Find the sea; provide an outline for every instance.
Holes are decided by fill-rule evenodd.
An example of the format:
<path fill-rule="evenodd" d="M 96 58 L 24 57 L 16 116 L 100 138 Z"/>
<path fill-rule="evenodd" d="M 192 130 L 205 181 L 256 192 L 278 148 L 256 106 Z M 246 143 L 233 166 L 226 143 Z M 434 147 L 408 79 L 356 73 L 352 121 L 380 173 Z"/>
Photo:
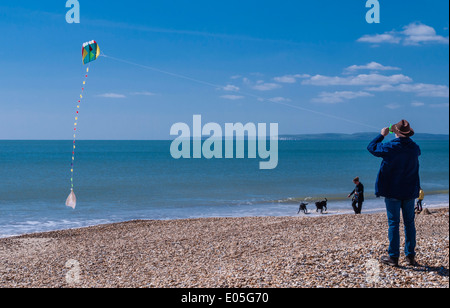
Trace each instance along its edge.
<path fill-rule="evenodd" d="M 74 187 L 78 202 L 75 210 L 65 206 L 65 201 L 71 190 L 70 167 L 72 156 L 72 141 L 0 141 L 0 238 L 39 232 L 67 229 L 134 220 L 162 220 L 213 217 L 281 216 L 306 215 L 298 212 L 300 202 L 308 202 L 309 215 L 316 216 L 314 202 L 328 198 L 328 210 L 325 215 L 352 213 L 351 200 L 346 197 L 354 188 L 353 179 L 358 175 L 365 187 L 366 202 L 363 207 L 363 213 L 383 211 L 384 201 L 374 196 L 376 177 L 382 160 L 372 156 L 366 149 L 369 141 L 329 140 L 280 140 L 278 168 L 271 170 L 259 170 L 260 159 L 173 159 L 170 153 L 171 141 L 81 141 L 77 143 L 74 177 Z M 423 151 L 420 160 L 422 186 L 426 194 L 425 203 L 427 207 L 449 206 L 449 140 L 425 140 L 417 142 Z"/>

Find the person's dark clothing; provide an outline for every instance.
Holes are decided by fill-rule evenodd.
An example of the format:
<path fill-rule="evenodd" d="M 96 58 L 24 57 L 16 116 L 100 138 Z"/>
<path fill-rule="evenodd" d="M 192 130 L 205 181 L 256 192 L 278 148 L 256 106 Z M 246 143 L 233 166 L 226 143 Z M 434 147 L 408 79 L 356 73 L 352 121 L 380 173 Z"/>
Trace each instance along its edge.
<path fill-rule="evenodd" d="M 356 215 L 357 214 L 361 214 L 362 210 L 363 201 L 360 201 L 353 199 L 352 204 L 353 209 Z"/>
<path fill-rule="evenodd" d="M 419 157 L 421 153 L 420 147 L 410 138 L 398 138 L 386 143 L 382 143 L 384 136 L 380 134 L 368 145 L 368 151 L 375 156 L 383 158 L 378 176 L 376 182 L 375 192 L 377 197 L 393 198 L 399 200 L 407 200 L 419 198 L 420 185 L 419 168 Z"/>
<path fill-rule="evenodd" d="M 360 182 L 350 194 L 350 196 L 354 195 L 352 202 L 352 206 L 355 212 L 355 214 L 361 214 L 363 202 L 365 201 L 364 198 L 364 185 L 361 183 Z"/>
<path fill-rule="evenodd" d="M 360 182 L 350 194 L 350 196 L 355 195 L 354 198 L 355 199 L 359 201 L 365 202 L 364 201 L 364 185 Z"/>
<path fill-rule="evenodd" d="M 380 170 L 377 178 L 375 191 L 377 197 L 385 197 L 389 228 L 388 231 L 390 246 L 389 244 L 389 255 L 393 260 L 398 259 L 400 252 L 400 212 L 402 212 L 405 230 L 405 255 L 409 258 L 413 260 L 415 255 L 416 239 L 416 235 L 414 205 L 414 200 L 418 198 L 420 193 L 419 160 L 421 153 L 420 147 L 408 137 L 401 137 L 383 144 L 384 136 L 380 134 L 368 145 L 368 151 L 375 156 L 383 158 Z"/>

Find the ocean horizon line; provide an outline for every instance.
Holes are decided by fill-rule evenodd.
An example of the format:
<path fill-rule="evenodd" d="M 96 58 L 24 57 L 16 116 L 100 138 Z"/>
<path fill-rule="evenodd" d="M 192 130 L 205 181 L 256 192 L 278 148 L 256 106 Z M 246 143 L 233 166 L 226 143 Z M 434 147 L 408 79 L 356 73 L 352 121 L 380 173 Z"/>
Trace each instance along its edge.
<path fill-rule="evenodd" d="M 278 135 L 279 141 L 291 141 L 314 140 L 341 140 L 345 141 L 358 140 L 364 140 L 371 137 L 371 136 L 379 134 L 379 132 L 359 132 L 355 133 L 324 133 L 302 134 L 282 134 Z M 411 138 L 418 140 L 440 140 L 444 141 L 450 139 L 450 134 L 432 133 L 415 133 L 417 134 Z M 164 139 L 160 138 L 150 139 L 110 139 L 107 138 L 103 139 L 78 139 L 78 141 L 172 141 L 177 138 L 170 138 Z M 71 139 L 31 139 L 25 138 L 23 139 L 0 139 L 0 141 L 37 141 L 35 142 L 44 141 L 74 141 Z M 232 139 L 243 138 L 248 139 L 248 136 L 236 136 Z M 208 136 L 202 136 L 202 140 L 208 139 Z M 272 136 L 266 136 L 267 140 Z M 192 136 L 190 139 L 193 140 Z M 226 138 L 223 137 L 222 140 Z"/>

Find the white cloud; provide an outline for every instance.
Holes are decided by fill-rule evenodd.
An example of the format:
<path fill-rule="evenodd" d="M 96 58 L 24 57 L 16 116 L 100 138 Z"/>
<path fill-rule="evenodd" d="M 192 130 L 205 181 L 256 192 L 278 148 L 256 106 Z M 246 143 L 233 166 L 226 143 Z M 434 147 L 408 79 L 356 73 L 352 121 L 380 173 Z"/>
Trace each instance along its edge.
<path fill-rule="evenodd" d="M 401 40 L 402 39 L 398 37 L 394 34 L 390 33 L 383 33 L 385 34 L 365 35 L 357 40 L 359 42 L 370 43 L 375 44 L 388 43 L 395 44 L 399 44 Z"/>
<path fill-rule="evenodd" d="M 282 87 L 278 84 L 272 83 L 265 83 L 261 81 L 257 81 L 259 82 L 255 85 L 251 87 L 254 89 L 260 91 L 268 91 L 277 89 Z"/>
<path fill-rule="evenodd" d="M 418 22 L 414 22 L 406 26 L 404 26 L 402 31 L 394 31 L 386 32 L 383 34 L 365 35 L 356 41 L 361 42 L 375 44 L 379 44 L 384 43 L 410 45 L 421 45 L 429 43 L 444 44 L 449 45 L 449 37 L 445 37 L 437 34 L 435 29 L 432 27 Z"/>
<path fill-rule="evenodd" d="M 392 104 L 385 105 L 385 107 L 392 110 L 397 109 L 401 107 L 399 104 L 392 103 Z"/>
<path fill-rule="evenodd" d="M 225 91 L 231 91 L 236 92 L 240 90 L 240 88 L 236 86 L 232 85 L 228 85 L 222 88 Z"/>
<path fill-rule="evenodd" d="M 134 92 L 130 94 L 132 95 L 147 96 L 153 96 L 157 94 L 151 92 L 145 91 L 141 91 L 143 92 Z"/>
<path fill-rule="evenodd" d="M 337 91 L 335 92 L 323 92 L 319 94 L 319 97 L 312 100 L 314 102 L 323 103 L 327 103 L 332 104 L 344 102 L 346 100 L 355 99 L 361 97 L 369 97 L 374 95 L 367 92 L 360 91 L 356 92 L 350 91 Z"/>
<path fill-rule="evenodd" d="M 367 88 L 366 91 L 375 91 L 379 92 L 390 91 L 395 91 L 409 93 L 414 93 L 418 96 L 425 97 L 438 97 L 449 98 L 449 87 L 444 85 L 437 85 L 431 84 L 417 83 L 415 84 L 400 84 L 395 86 L 387 84 L 376 87 Z"/>
<path fill-rule="evenodd" d="M 239 100 L 244 98 L 244 96 L 234 95 L 225 95 L 221 96 L 221 98 L 231 100 Z"/>
<path fill-rule="evenodd" d="M 365 65 L 353 65 L 349 67 L 348 66 L 345 70 L 346 73 L 351 73 L 355 72 L 359 70 L 363 70 L 380 71 L 397 70 L 401 70 L 400 68 L 391 66 L 384 66 L 376 62 L 371 62 Z"/>
<path fill-rule="evenodd" d="M 358 86 L 365 85 L 387 85 L 405 83 L 413 82 L 411 78 L 402 74 L 388 76 L 377 74 L 362 74 L 355 76 L 341 77 L 337 76 L 331 77 L 330 76 L 316 75 L 308 79 L 303 81 L 302 84 L 309 85 L 323 86 L 338 85 Z"/>
<path fill-rule="evenodd" d="M 415 101 L 414 101 L 410 104 L 414 107 L 421 107 L 425 105 L 423 102 Z"/>
<path fill-rule="evenodd" d="M 297 82 L 295 81 L 297 81 L 295 77 L 291 75 L 285 75 L 287 76 L 276 77 L 273 79 L 277 82 L 284 83 L 290 83 L 292 84 Z"/>
<path fill-rule="evenodd" d="M 126 98 L 126 96 L 122 94 L 112 93 L 106 93 L 98 95 L 97 94 L 98 97 L 109 98 L 119 99 L 120 98 Z"/>
<path fill-rule="evenodd" d="M 429 43 L 431 42 L 443 44 L 449 44 L 449 38 L 438 35 L 437 34 L 434 28 L 420 23 L 412 23 L 409 25 L 404 27 L 404 31 L 402 33 L 407 37 L 403 40 L 405 45 L 419 45 L 422 43 Z"/>
<path fill-rule="evenodd" d="M 292 99 L 281 97 L 276 97 L 269 99 L 269 101 L 278 102 L 290 102 L 291 100 Z"/>
<path fill-rule="evenodd" d="M 281 83 L 292 83 L 290 84 L 296 83 L 297 79 L 302 78 L 308 78 L 311 76 L 307 74 L 296 74 L 294 75 L 288 75 L 277 77 L 274 78 L 275 81 Z"/>

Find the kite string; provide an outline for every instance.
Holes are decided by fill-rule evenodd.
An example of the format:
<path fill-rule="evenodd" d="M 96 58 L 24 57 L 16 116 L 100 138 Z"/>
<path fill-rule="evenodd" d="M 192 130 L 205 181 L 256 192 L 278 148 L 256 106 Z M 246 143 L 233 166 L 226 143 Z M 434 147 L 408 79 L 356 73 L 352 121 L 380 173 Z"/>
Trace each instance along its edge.
<path fill-rule="evenodd" d="M 73 142 L 72 155 L 71 170 L 70 168 L 71 174 L 71 189 L 73 192 L 74 188 L 74 173 L 75 155 L 77 136 L 77 131 L 80 109 L 83 98 L 84 91 L 89 72 L 90 67 L 90 63 L 86 69 L 86 73 L 83 81 L 83 85 L 81 89 L 81 93 L 77 102 L 74 127 L 73 133 Z"/>
<path fill-rule="evenodd" d="M 149 70 L 150 70 L 164 74 L 183 79 L 191 81 L 216 88 L 223 88 L 223 86 L 196 79 L 186 76 L 166 71 L 156 68 L 149 66 L 139 64 L 129 61 L 121 59 L 120 59 L 106 55 L 103 52 L 99 55 L 113 60 L 120 62 L 128 64 L 142 68 Z"/>
<path fill-rule="evenodd" d="M 362 126 L 373 129 L 379 129 L 371 125 L 365 123 L 352 120 L 345 118 L 322 112 L 287 103 L 261 97 L 257 95 L 239 90 L 235 92 L 248 96 L 253 97 L 260 101 L 270 102 L 276 104 L 285 106 L 304 111 L 312 113 L 326 117 L 335 119 Z M 187 80 L 219 89 L 223 89 L 224 86 L 211 83 L 186 76 L 161 70 L 150 66 L 143 65 L 126 60 L 121 59 L 106 55 L 103 52 L 99 55 L 119 62 L 120 62 L 138 67 L 145 69 L 150 70 L 175 77 Z"/>

